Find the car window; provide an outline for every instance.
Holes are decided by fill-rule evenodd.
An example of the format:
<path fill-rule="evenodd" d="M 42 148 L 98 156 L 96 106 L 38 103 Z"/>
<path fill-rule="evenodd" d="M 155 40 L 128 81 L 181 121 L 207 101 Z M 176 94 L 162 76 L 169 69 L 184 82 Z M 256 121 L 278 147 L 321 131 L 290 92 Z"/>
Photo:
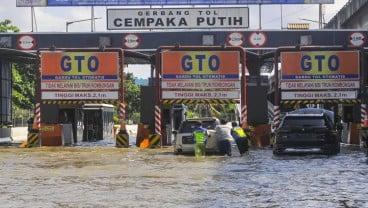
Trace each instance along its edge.
<path fill-rule="evenodd" d="M 186 121 L 182 123 L 179 130 L 179 133 L 192 133 L 195 127 L 196 128 L 198 126 L 198 122 L 194 121 Z"/>
<path fill-rule="evenodd" d="M 217 124 L 216 120 L 212 120 L 210 121 L 203 121 L 202 124 L 203 127 L 209 129 L 213 129 L 213 131 L 216 127 L 218 123 Z"/>
<path fill-rule="evenodd" d="M 198 122 L 196 121 L 184 121 L 181 125 L 179 131 L 179 133 L 192 133 L 195 127 L 196 128 L 198 124 Z M 202 127 L 209 129 L 210 129 L 214 130 L 215 128 L 219 123 L 217 120 L 207 120 L 202 122 Z"/>
<path fill-rule="evenodd" d="M 323 118 L 309 117 L 285 117 L 284 121 L 283 122 L 282 127 L 304 127 L 317 126 L 321 126 L 325 127 L 326 125 L 326 123 L 324 119 Z"/>

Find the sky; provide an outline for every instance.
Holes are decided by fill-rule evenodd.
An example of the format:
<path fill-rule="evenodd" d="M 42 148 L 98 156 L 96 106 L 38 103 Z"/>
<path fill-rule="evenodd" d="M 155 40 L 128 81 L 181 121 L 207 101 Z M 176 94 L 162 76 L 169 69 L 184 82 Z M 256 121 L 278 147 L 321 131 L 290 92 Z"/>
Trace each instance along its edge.
<path fill-rule="evenodd" d="M 34 7 L 35 20 L 32 29 L 32 16 L 30 7 L 16 7 L 16 0 L 0 0 L 0 21 L 7 19 L 11 20 L 13 25 L 17 26 L 21 32 L 66 32 L 66 22 L 81 20 L 90 19 L 92 11 L 91 7 Z M 258 5 L 249 5 L 249 19 L 250 27 L 247 29 L 259 29 L 260 27 L 264 30 L 271 29 L 279 29 L 286 28 L 288 23 L 310 23 L 310 29 L 319 29 L 319 4 L 304 4 L 302 5 L 261 5 L 261 15 L 258 14 L 260 9 Z M 92 29 L 96 32 L 107 32 L 106 19 L 106 8 L 120 8 L 118 7 L 100 7 L 93 8 L 95 18 L 100 18 L 95 20 L 95 26 L 93 29 L 90 21 L 86 21 L 74 23 L 68 26 L 68 32 L 90 32 Z M 327 4 L 323 5 L 323 18 L 326 23 L 350 0 L 335 0 L 335 4 Z M 146 68 L 142 74 L 135 72 L 134 75 L 140 77 L 144 77 L 148 74 Z M 259 16 L 261 16 L 261 26 L 259 23 Z M 131 70 L 137 71 L 135 68 Z"/>

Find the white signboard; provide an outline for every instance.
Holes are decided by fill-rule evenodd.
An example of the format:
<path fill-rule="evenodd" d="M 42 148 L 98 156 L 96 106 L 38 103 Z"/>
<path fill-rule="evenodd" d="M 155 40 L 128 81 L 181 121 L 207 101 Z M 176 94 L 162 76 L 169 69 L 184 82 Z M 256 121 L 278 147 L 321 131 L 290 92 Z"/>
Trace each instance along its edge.
<path fill-rule="evenodd" d="M 36 7 L 41 6 L 45 6 L 47 5 L 47 1 L 45 0 L 16 0 L 16 5 L 17 7 L 21 7 L 36 6 Z"/>
<path fill-rule="evenodd" d="M 227 38 L 227 43 L 232 46 L 240 46 L 244 44 L 245 39 L 242 33 L 238 32 L 233 32 L 229 34 Z"/>
<path fill-rule="evenodd" d="M 357 97 L 357 91 L 291 91 L 287 92 L 282 92 L 281 95 L 281 99 L 284 100 L 306 100 L 327 99 L 356 99 Z"/>
<path fill-rule="evenodd" d="M 104 90 L 118 90 L 119 88 L 119 83 L 117 82 L 88 82 L 90 81 L 85 82 L 81 81 L 65 82 L 57 82 L 49 81 L 51 82 L 43 81 L 45 82 L 41 82 L 41 89 L 44 90 L 93 90 L 97 89 Z"/>
<path fill-rule="evenodd" d="M 265 45 L 267 41 L 267 37 L 265 33 L 261 32 L 254 32 L 250 34 L 249 38 L 249 42 L 252 46 L 257 47 L 261 47 Z"/>
<path fill-rule="evenodd" d="M 240 91 L 162 91 L 162 99 L 240 99 Z"/>
<path fill-rule="evenodd" d="M 166 81 L 162 81 L 162 89 L 192 89 L 196 88 L 203 89 L 212 89 L 216 88 L 221 89 L 240 89 L 240 81 L 231 81 L 211 80 L 164 80 Z"/>
<path fill-rule="evenodd" d="M 361 46 L 365 43 L 366 39 L 365 35 L 363 33 L 359 32 L 355 32 L 351 34 L 350 33 L 349 40 L 349 41 L 352 45 L 357 46 Z"/>
<path fill-rule="evenodd" d="M 118 95 L 118 91 L 73 91 L 69 92 L 53 91 L 43 91 L 41 96 L 43 100 L 94 100 L 103 99 L 112 100 L 116 100 L 119 98 Z"/>
<path fill-rule="evenodd" d="M 107 30 L 131 30 L 154 29 L 192 29 L 237 28 L 249 28 L 249 11 L 248 7 L 227 7 L 225 8 L 154 8 L 132 9 L 133 8 L 125 9 L 107 9 Z"/>
<path fill-rule="evenodd" d="M 284 90 L 316 90 L 335 89 L 358 89 L 360 86 L 359 81 L 343 81 L 323 82 L 300 82 L 294 81 L 296 82 L 281 82 L 281 89 Z"/>
<path fill-rule="evenodd" d="M 139 36 L 135 34 L 126 34 L 128 35 L 124 36 L 123 41 L 124 45 L 128 48 L 129 48 L 133 49 L 138 47 L 139 46 L 141 41 L 140 40 Z"/>
<path fill-rule="evenodd" d="M 18 47 L 23 50 L 30 50 L 34 48 L 36 44 L 35 38 L 33 36 L 29 35 L 23 35 L 19 37 L 17 43 Z"/>

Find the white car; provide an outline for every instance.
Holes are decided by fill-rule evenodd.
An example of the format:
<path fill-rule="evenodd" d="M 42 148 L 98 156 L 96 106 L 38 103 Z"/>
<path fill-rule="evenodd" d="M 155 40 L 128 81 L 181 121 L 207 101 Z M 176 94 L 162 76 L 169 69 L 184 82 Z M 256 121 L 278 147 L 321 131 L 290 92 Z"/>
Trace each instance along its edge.
<path fill-rule="evenodd" d="M 201 118 L 191 118 L 186 120 L 182 122 L 177 132 L 174 132 L 175 137 L 173 142 L 174 148 L 174 154 L 186 153 L 186 154 L 190 153 L 194 153 L 194 143 L 193 130 L 198 125 L 198 121 L 202 122 L 202 127 L 207 128 L 209 132 L 209 136 L 207 138 L 206 148 L 206 152 L 217 153 L 217 143 L 215 133 L 215 128 L 220 122 L 218 118 L 214 117 L 203 117 Z"/>

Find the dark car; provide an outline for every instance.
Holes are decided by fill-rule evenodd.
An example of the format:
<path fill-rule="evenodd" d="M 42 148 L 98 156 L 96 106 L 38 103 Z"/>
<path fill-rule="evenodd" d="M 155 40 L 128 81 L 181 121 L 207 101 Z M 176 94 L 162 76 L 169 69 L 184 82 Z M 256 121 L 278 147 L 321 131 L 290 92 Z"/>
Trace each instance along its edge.
<path fill-rule="evenodd" d="M 295 113 L 286 114 L 284 117 L 275 133 L 275 140 L 273 146 L 273 152 L 275 155 L 294 152 L 308 152 L 312 151 L 319 152 L 330 155 L 340 153 L 340 135 L 331 121 L 330 116 L 325 113 L 327 112 L 316 114 L 302 114 L 304 113 L 299 114 L 294 112 Z"/>

